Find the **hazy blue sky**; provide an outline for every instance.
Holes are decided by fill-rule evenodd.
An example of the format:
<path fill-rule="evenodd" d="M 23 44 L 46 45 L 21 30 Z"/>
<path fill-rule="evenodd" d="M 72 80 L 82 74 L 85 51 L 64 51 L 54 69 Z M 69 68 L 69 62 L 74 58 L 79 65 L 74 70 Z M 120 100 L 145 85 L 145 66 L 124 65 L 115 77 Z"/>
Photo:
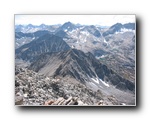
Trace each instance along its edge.
<path fill-rule="evenodd" d="M 118 22 L 121 23 L 135 22 L 135 15 L 15 15 L 15 24 L 18 25 L 16 24 L 21 24 L 25 25 L 28 24 L 39 25 L 43 23 L 44 24 L 50 25 L 57 24 L 62 24 L 69 21 L 75 24 L 80 23 L 80 24 L 89 25 L 97 25 L 110 26 Z"/>

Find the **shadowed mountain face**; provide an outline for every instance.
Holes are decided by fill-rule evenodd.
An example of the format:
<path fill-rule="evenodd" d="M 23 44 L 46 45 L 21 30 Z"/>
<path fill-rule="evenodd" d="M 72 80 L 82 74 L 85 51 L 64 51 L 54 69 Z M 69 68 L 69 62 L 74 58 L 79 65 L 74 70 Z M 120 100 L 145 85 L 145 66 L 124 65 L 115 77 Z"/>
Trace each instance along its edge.
<path fill-rule="evenodd" d="M 30 69 L 34 70 L 34 71 L 38 72 L 47 76 L 55 76 L 53 77 L 60 76 L 66 77 L 68 76 L 76 79 L 84 84 L 91 82 L 97 85 L 98 86 L 100 86 L 100 82 L 99 81 L 103 81 L 113 85 L 114 86 L 118 89 L 134 91 L 134 84 L 128 80 L 125 79 L 120 76 L 116 73 L 114 72 L 105 65 L 101 64 L 91 53 L 86 53 L 86 54 L 83 52 L 75 49 L 71 49 L 71 50 L 65 52 L 51 53 L 47 53 L 40 56 L 39 57 L 36 61 L 31 64 Z M 93 81 L 94 80 L 92 79 L 97 80 L 97 82 Z"/>
<path fill-rule="evenodd" d="M 33 41 L 20 47 L 21 48 L 16 49 L 15 54 L 16 52 L 16 58 L 26 60 L 32 61 L 36 56 L 41 54 L 43 53 L 50 52 L 54 52 L 65 51 L 70 49 L 69 45 L 65 44 L 67 43 L 63 41 L 62 38 L 59 37 L 54 35 L 49 34 L 45 34 L 47 35 L 42 36 L 36 40 Z"/>
<path fill-rule="evenodd" d="M 37 38 L 43 36 L 43 35 L 51 32 L 45 30 L 41 30 L 33 33 L 28 33 L 16 32 L 15 34 L 15 38 L 28 37 L 36 37 Z"/>
<path fill-rule="evenodd" d="M 93 25 L 89 26 L 85 26 L 83 30 L 82 28 L 83 32 L 85 30 L 86 31 L 87 29 L 88 32 L 96 37 L 101 37 L 100 31 L 97 29 L 99 28 L 97 28 Z"/>
<path fill-rule="evenodd" d="M 135 30 L 135 23 L 127 23 L 123 25 L 125 27 L 123 28 Z"/>
<path fill-rule="evenodd" d="M 15 48 L 19 48 L 19 47 L 32 41 L 35 40 L 44 35 L 50 33 L 49 31 L 45 30 L 41 30 L 31 33 L 16 32 L 15 33 Z"/>

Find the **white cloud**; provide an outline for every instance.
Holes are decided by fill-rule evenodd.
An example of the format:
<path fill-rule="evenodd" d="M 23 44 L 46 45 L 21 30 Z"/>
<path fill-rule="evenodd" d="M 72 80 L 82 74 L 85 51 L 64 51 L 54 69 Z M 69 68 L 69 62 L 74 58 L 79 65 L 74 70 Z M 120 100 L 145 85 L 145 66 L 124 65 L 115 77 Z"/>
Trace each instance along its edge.
<path fill-rule="evenodd" d="M 28 24 L 39 25 L 43 23 L 46 24 L 50 25 L 55 24 L 62 24 L 69 21 L 73 23 L 77 24 L 77 23 L 90 25 L 92 24 L 97 25 L 95 24 L 100 25 L 110 26 L 118 22 L 121 23 L 135 22 L 135 15 L 15 15 L 15 24 Z"/>

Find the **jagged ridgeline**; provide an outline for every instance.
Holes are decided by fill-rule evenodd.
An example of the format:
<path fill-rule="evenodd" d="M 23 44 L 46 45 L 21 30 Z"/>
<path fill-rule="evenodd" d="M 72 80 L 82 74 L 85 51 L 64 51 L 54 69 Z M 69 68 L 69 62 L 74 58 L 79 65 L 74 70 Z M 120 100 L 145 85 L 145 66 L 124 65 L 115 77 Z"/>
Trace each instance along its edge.
<path fill-rule="evenodd" d="M 48 33 L 49 34 L 46 34 L 31 42 L 20 47 L 21 48 L 16 49 L 15 54 L 16 52 L 16 58 L 26 60 L 33 61 L 31 60 L 36 59 L 37 56 L 44 53 L 51 52 L 57 52 L 69 50 L 70 48 L 68 44 L 62 40 L 63 39 L 57 36 L 53 35 L 52 35 Z"/>
<path fill-rule="evenodd" d="M 16 97 L 18 101 L 16 104 L 31 105 L 90 105 L 119 105 L 124 104 L 131 105 L 135 105 L 135 23 L 130 23 L 124 24 L 118 23 L 108 28 L 103 29 L 99 27 L 92 25 L 88 26 L 80 25 L 76 25 L 70 22 L 68 22 L 60 26 L 53 26 L 49 27 L 44 24 L 40 26 L 35 26 L 29 25 L 27 30 L 29 30 L 30 32 L 25 31 L 26 28 L 22 29 L 21 30 L 22 26 L 16 27 L 16 32 L 15 36 L 17 45 L 15 50 L 16 66 L 16 79 L 15 81 Z M 29 65 L 25 68 L 17 64 L 17 60 L 22 60 L 23 63 L 28 61 Z M 36 31 L 30 31 L 29 27 L 39 29 Z M 90 97 L 88 100 L 84 99 Z M 42 99 L 41 101 L 38 99 Z"/>

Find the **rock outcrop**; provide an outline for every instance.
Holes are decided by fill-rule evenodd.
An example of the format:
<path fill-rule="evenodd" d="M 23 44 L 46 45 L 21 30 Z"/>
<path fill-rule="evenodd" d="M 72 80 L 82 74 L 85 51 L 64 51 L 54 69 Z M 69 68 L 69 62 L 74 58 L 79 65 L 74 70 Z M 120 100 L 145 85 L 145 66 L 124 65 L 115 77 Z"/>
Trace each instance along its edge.
<path fill-rule="evenodd" d="M 80 100 L 79 101 L 77 97 L 70 97 L 67 99 L 63 99 L 65 98 L 61 97 L 59 98 L 58 99 L 54 101 L 55 100 L 50 100 L 46 101 L 44 105 L 88 105 L 84 103 Z"/>

